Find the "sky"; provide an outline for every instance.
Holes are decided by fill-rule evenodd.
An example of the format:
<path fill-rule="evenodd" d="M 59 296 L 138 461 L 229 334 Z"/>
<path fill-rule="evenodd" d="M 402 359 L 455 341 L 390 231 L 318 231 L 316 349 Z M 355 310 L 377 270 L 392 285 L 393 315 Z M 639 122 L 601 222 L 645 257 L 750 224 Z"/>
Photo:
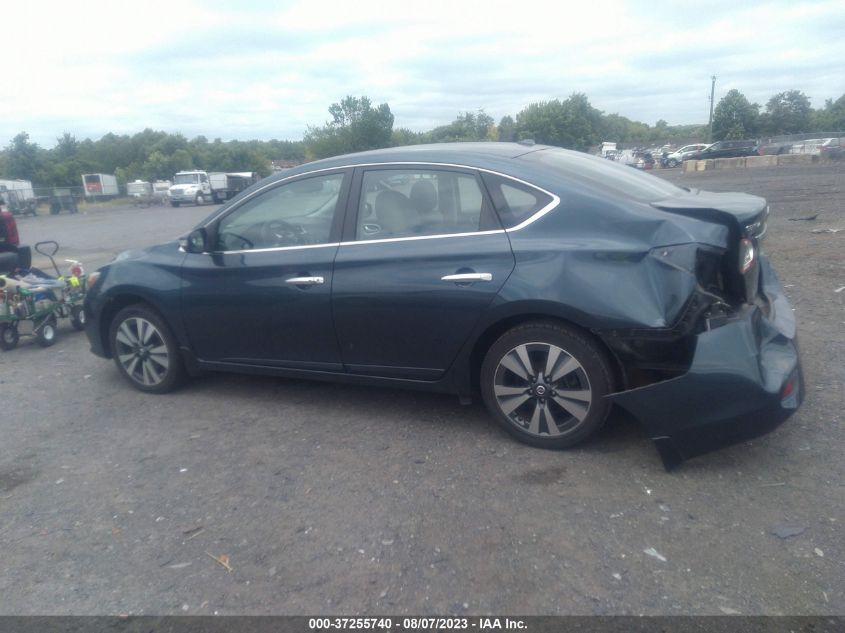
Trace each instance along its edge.
<path fill-rule="evenodd" d="M 654 125 L 660 118 L 672 125 L 708 122 L 711 75 L 716 75 L 716 102 L 734 87 L 762 106 L 773 94 L 793 88 L 805 92 L 815 108 L 845 93 L 845 2 L 796 0 L 602 1 L 380 1 L 368 0 L 277 2 L 244 0 L 73 2 L 7 2 L 3 14 L 3 86 L 0 101 L 0 147 L 24 130 L 42 147 L 52 147 L 62 133 L 95 140 L 107 133 L 132 134 L 147 128 L 213 139 L 301 139 L 308 126 L 322 126 L 329 118 L 327 108 L 347 95 L 366 95 L 376 104 L 387 102 L 395 117 L 394 127 L 422 131 L 451 122 L 459 112 L 483 109 L 495 119 L 516 114 L 530 103 L 585 93 L 594 107 Z"/>

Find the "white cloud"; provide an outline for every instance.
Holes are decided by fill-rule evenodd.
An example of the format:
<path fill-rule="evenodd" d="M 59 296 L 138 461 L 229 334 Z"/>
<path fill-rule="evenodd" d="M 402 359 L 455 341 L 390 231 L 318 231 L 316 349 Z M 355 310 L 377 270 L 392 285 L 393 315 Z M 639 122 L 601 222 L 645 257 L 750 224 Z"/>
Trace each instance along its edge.
<path fill-rule="evenodd" d="M 675 124 L 706 121 L 710 74 L 717 74 L 717 99 L 733 87 L 762 104 L 774 93 L 788 89 L 804 90 L 817 106 L 845 91 L 840 59 L 845 58 L 845 16 L 840 1 L 735 3 L 724 0 L 714 3 L 595 2 L 591 3 L 434 1 L 423 4 L 359 0 L 355 2 L 233 3 L 209 0 L 190 2 L 101 3 L 88 1 L 34 6 L 16 2 L 3 10 L 5 24 L 31 24 L 31 29 L 4 29 L 4 50 L 25 52 L 25 61 L 4 65 L 4 96 L 0 103 L 0 143 L 24 129 L 40 144 L 50 146 L 63 131 L 96 138 L 108 132 L 131 133 L 147 127 L 215 138 L 300 138 L 307 125 L 321 125 L 328 116 L 326 107 L 350 93 L 390 103 L 397 125 L 423 130 L 448 122 L 461 110 L 483 108 L 496 118 L 517 112 L 528 103 L 585 92 L 595 107 L 652 123 L 661 118 Z"/>

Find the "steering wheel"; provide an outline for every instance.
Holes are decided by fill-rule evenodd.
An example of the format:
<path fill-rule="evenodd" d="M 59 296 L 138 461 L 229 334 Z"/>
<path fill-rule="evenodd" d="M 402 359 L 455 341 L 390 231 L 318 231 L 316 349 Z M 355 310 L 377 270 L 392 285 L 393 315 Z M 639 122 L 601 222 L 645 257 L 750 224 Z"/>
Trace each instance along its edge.
<path fill-rule="evenodd" d="M 266 246 L 282 246 L 293 245 L 301 243 L 301 239 L 305 232 L 302 228 L 281 220 L 269 220 L 261 226 L 260 232 L 262 243 Z"/>

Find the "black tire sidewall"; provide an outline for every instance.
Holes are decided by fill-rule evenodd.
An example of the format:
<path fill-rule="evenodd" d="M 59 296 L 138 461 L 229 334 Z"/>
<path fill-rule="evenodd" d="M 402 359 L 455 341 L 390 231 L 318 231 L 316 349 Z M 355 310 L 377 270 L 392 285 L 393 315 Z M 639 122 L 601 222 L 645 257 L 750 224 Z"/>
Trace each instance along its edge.
<path fill-rule="evenodd" d="M 38 330 L 36 337 L 39 344 L 43 347 L 48 347 L 54 345 L 58 337 L 57 319 L 54 316 L 47 319 Z M 52 330 L 52 337 L 48 338 L 45 333 Z"/>
<path fill-rule="evenodd" d="M 8 323 L 0 324 L 0 349 L 7 351 L 14 349 L 17 345 L 19 340 L 19 334 L 16 327 Z M 6 340 L 7 332 L 12 332 L 12 340 Z"/>
<path fill-rule="evenodd" d="M 489 348 L 482 364 L 480 375 L 481 394 L 486 407 L 495 420 L 520 441 L 539 448 L 554 449 L 566 448 L 582 442 L 595 433 L 603 426 L 612 405 L 604 396 L 612 392 L 613 379 L 610 362 L 602 349 L 585 334 L 575 329 L 561 324 L 549 322 L 535 322 L 515 327 L 504 334 Z M 559 347 L 575 357 L 583 368 L 589 380 L 592 396 L 589 412 L 583 422 L 572 432 L 556 437 L 539 437 L 526 432 L 515 424 L 500 409 L 493 389 L 496 370 L 502 357 L 511 350 L 519 345 L 533 342 L 548 343 Z"/>
<path fill-rule="evenodd" d="M 74 328 L 80 331 L 84 330 L 85 324 L 85 320 L 84 311 L 82 306 L 73 306 L 71 309 L 71 323 Z"/>
<path fill-rule="evenodd" d="M 115 364 L 125 380 L 138 390 L 150 393 L 166 393 L 174 389 L 183 381 L 185 373 L 179 348 L 170 329 L 158 313 L 146 305 L 142 304 L 136 304 L 122 309 L 113 319 L 109 328 L 109 342 Z M 127 319 L 135 317 L 142 318 L 153 324 L 160 333 L 167 348 L 169 364 L 165 377 L 161 382 L 155 385 L 145 385 L 134 380 L 126 371 L 120 362 L 116 350 L 115 338 L 119 325 Z"/>

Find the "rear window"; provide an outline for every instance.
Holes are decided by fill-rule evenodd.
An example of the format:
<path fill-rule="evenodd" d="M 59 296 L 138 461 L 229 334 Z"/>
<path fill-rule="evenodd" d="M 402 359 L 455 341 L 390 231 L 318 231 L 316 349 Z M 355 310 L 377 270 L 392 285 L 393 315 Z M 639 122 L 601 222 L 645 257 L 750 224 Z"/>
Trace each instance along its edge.
<path fill-rule="evenodd" d="M 484 172 L 482 176 L 501 222 L 505 229 L 513 228 L 532 216 L 545 206 L 552 202 L 552 197 L 534 188 L 512 180 Z"/>
<path fill-rule="evenodd" d="M 653 202 L 681 194 L 683 190 L 661 179 L 631 167 L 586 154 L 554 148 L 550 148 L 522 155 L 518 159 L 546 166 L 567 180 L 583 183 L 598 190 L 606 190 L 614 194 L 643 202 Z"/>

